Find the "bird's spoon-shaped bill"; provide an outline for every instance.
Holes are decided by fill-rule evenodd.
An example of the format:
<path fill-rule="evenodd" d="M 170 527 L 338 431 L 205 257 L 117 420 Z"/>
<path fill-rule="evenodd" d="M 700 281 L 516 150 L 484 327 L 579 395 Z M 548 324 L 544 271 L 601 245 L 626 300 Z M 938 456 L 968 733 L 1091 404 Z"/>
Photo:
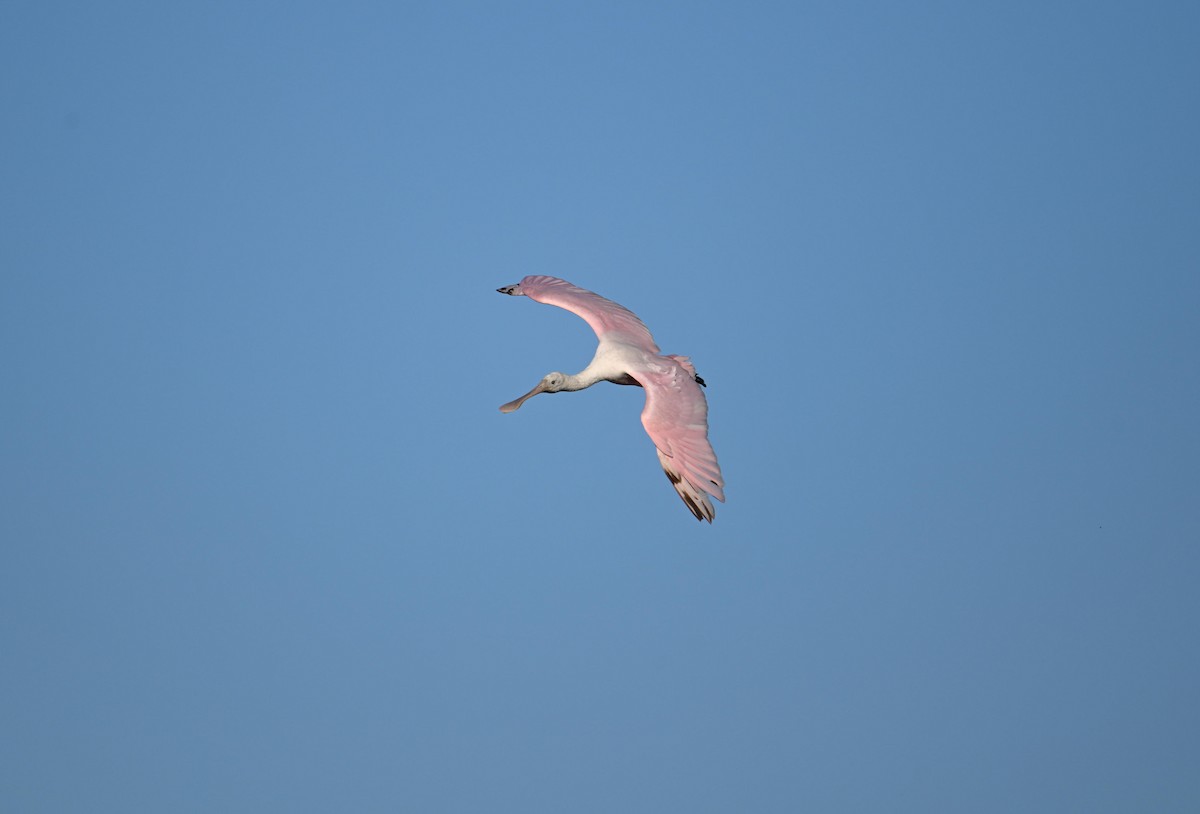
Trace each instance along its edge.
<path fill-rule="evenodd" d="M 514 400 L 503 405 L 498 409 L 503 413 L 510 413 L 521 407 L 524 402 L 533 396 L 545 391 L 545 382 L 538 382 L 540 383 L 527 393 Z"/>

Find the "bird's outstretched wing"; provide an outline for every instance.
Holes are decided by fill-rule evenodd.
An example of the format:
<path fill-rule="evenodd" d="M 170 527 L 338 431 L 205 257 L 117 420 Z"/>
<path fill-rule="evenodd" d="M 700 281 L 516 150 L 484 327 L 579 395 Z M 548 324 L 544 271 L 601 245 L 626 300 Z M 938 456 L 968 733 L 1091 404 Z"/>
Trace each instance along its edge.
<path fill-rule="evenodd" d="M 724 502 L 723 479 L 715 453 L 707 437 L 707 401 L 686 358 L 662 357 L 654 365 L 629 373 L 645 388 L 646 402 L 641 417 L 644 428 L 656 446 L 660 462 L 668 478 L 696 519 L 712 522 L 716 513 L 709 496 Z"/>
<path fill-rule="evenodd" d="M 531 275 L 522 279 L 517 288 L 519 292 L 539 302 L 556 306 L 572 312 L 586 321 L 600 339 L 606 338 L 606 334 L 619 334 L 654 353 L 660 352 L 648 328 L 634 313 L 619 304 L 592 292 L 555 277 L 539 275 Z"/>

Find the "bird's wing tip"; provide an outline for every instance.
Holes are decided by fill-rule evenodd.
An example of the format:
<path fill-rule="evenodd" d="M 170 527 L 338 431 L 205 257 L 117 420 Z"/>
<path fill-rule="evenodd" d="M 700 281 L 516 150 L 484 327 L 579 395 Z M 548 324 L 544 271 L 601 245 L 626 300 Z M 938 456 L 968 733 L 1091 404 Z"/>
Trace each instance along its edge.
<path fill-rule="evenodd" d="M 715 518 L 715 509 L 709 499 L 709 493 L 693 484 L 677 470 L 670 458 L 658 450 L 658 456 L 664 472 L 671 483 L 689 510 L 698 521 L 706 521 L 711 524 Z M 724 502 L 723 494 L 716 497 Z"/>

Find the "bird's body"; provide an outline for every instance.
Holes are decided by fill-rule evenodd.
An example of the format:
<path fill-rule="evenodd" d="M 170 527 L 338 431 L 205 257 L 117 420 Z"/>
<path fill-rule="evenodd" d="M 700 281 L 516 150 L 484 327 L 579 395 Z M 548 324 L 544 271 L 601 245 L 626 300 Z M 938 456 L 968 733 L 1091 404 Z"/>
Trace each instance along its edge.
<path fill-rule="evenodd" d="M 498 289 L 501 293 L 527 296 L 536 301 L 561 307 L 583 318 L 597 334 L 599 344 L 591 363 L 578 374 L 549 373 L 533 390 L 499 409 L 506 413 L 512 412 L 537 393 L 581 390 L 601 381 L 640 386 L 646 390 L 646 400 L 641 422 L 657 448 L 659 460 L 672 484 L 696 519 L 712 521 L 716 514 L 709 497 L 724 502 L 723 481 L 717 459 L 707 437 L 707 404 L 699 378 L 687 357 L 662 354 L 645 325 L 634 313 L 614 302 L 558 278 L 543 276 L 526 276 L 520 283 Z"/>

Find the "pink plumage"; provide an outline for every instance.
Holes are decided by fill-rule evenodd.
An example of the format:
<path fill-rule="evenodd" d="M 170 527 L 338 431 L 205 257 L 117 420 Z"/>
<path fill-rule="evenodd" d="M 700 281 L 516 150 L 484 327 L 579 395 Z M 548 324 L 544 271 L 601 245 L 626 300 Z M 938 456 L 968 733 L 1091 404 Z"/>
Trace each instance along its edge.
<path fill-rule="evenodd" d="M 579 390 L 601 381 L 644 387 L 646 400 L 641 423 L 655 445 L 661 465 L 679 495 L 697 520 L 713 521 L 716 512 L 709 497 L 724 502 L 723 481 L 718 462 L 707 436 L 707 403 L 700 379 L 688 357 L 661 354 L 648 329 L 635 314 L 617 303 L 555 277 L 537 275 L 525 277 L 520 283 L 496 289 L 503 294 L 522 296 L 568 310 L 586 321 L 600 340 L 593 360 L 580 374 L 549 373 L 528 393 L 500 408 L 503 413 L 513 412 L 535 394 Z"/>

